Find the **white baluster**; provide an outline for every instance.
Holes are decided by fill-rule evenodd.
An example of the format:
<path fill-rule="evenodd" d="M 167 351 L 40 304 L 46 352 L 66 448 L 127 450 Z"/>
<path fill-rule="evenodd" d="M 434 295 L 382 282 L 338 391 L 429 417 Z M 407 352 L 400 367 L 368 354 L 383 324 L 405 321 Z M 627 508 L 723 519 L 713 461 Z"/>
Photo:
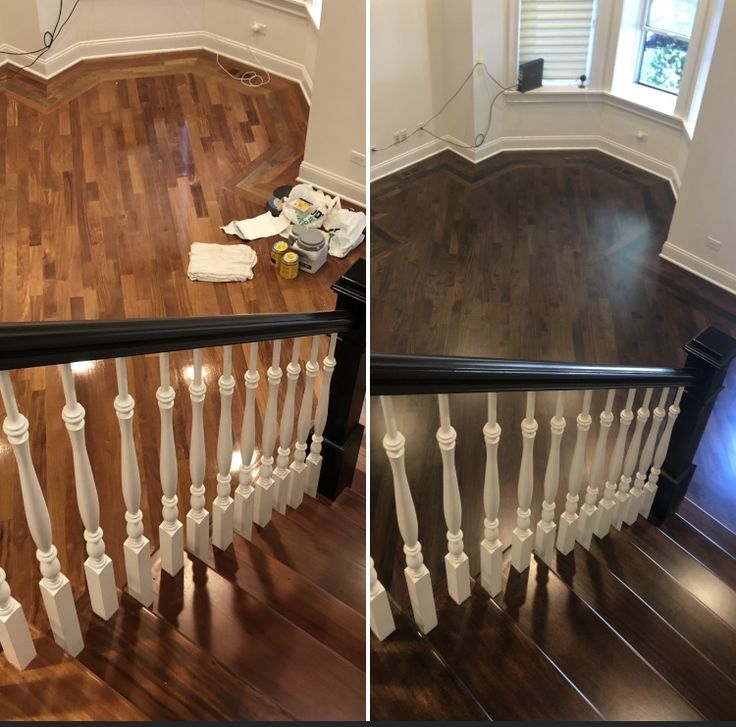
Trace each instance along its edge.
<path fill-rule="evenodd" d="M 592 465 L 590 481 L 586 489 L 585 501 L 580 510 L 576 536 L 577 540 L 587 551 L 590 547 L 597 508 L 596 504 L 598 499 L 599 487 L 602 482 L 605 462 L 607 438 L 614 418 L 612 410 L 615 392 L 612 388 L 608 393 L 604 409 L 601 413 L 599 419 L 599 431 Z"/>
<path fill-rule="evenodd" d="M 563 395 L 560 391 L 557 396 L 555 413 L 550 422 L 551 438 L 544 482 L 544 497 L 541 518 L 537 525 L 535 540 L 535 552 L 546 564 L 551 565 L 556 533 L 556 525 L 554 521 L 555 503 L 559 482 L 560 450 L 562 437 L 566 426 L 566 422 L 563 416 Z"/>
<path fill-rule="evenodd" d="M 193 349 L 193 380 L 189 387 L 192 412 L 189 459 L 191 481 L 190 492 L 190 509 L 187 515 L 187 525 L 186 530 L 187 550 L 194 556 L 207 563 L 209 555 L 209 513 L 205 507 L 205 493 L 204 480 L 206 463 L 203 410 L 206 393 L 206 387 L 202 375 L 202 365 L 203 355 L 201 349 Z"/>
<path fill-rule="evenodd" d="M 85 438 L 85 409 L 77 400 L 73 372 L 70 364 L 63 364 L 59 366 L 65 397 L 65 405 L 61 413 L 71 441 L 73 457 L 77 502 L 84 528 L 84 536 L 88 557 L 85 562 L 84 566 L 91 606 L 94 613 L 107 621 L 118 610 L 118 598 L 112 560 L 106 555 L 103 534 L 100 524 L 100 511 L 97 490 L 87 450 Z"/>
<path fill-rule="evenodd" d="M 393 477 L 395 501 L 398 525 L 403 541 L 406 560 L 405 576 L 415 622 L 421 631 L 426 634 L 437 625 L 437 617 L 430 574 L 423 561 L 421 546 L 418 540 L 418 526 L 416 513 L 405 469 L 405 438 L 397 429 L 392 399 L 388 397 L 380 397 L 387 431 L 383 439 L 383 445 L 389 460 Z"/>
<path fill-rule="evenodd" d="M 630 508 L 629 496 L 629 489 L 639 453 L 644 428 L 650 416 L 649 406 L 653 390 L 649 387 L 645 392 L 644 400 L 637 412 L 637 419 L 633 435 L 628 447 L 616 496 L 618 504 L 615 509 L 612 524 L 616 529 L 620 530 Z"/>
<path fill-rule="evenodd" d="M 235 385 L 235 381 L 232 375 L 232 346 L 224 346 L 223 374 L 218 380 L 221 404 L 218 434 L 217 453 L 218 470 L 217 481 L 217 496 L 213 503 L 212 511 L 213 523 L 212 538 L 213 546 L 224 551 L 232 544 L 234 519 L 234 501 L 231 495 L 231 473 L 233 450 L 232 401 Z"/>
<path fill-rule="evenodd" d="M 261 376 L 257 370 L 257 343 L 250 343 L 248 369 L 244 377 L 246 389 L 246 394 L 240 442 L 241 462 L 239 470 L 239 484 L 235 492 L 234 503 L 234 529 L 247 540 L 251 540 L 255 494 L 254 484 L 258 468 L 258 460 L 255 456 L 255 419 L 256 393 Z"/>
<path fill-rule="evenodd" d="M 10 587 L 7 581 L 5 571 L 0 567 L 0 646 L 10 664 L 20 670 L 25 669 L 37 654 L 22 607 L 12 596 Z"/>
<path fill-rule="evenodd" d="M 299 363 L 300 339 L 295 339 L 293 343 L 292 357 L 287 367 L 287 389 L 281 416 L 277 465 L 273 475 L 278 484 L 277 489 L 278 497 L 275 504 L 276 508 L 281 514 L 285 514 L 289 492 L 291 471 L 289 465 L 290 446 L 293 431 L 295 404 L 296 389 L 301 369 Z"/>
<path fill-rule="evenodd" d="M 387 592 L 381 583 L 379 582 L 372 557 L 370 560 L 370 626 L 373 633 L 379 640 L 383 640 L 395 630 L 395 624 L 391 610 Z"/>
<path fill-rule="evenodd" d="M 619 416 L 619 427 L 613 451 L 610 459 L 607 480 L 605 484 L 604 498 L 599 502 L 594 523 L 594 533 L 599 539 L 608 535 L 618 502 L 615 496 L 617 489 L 617 485 L 623 466 L 623 460 L 627 433 L 633 418 L 632 408 L 636 389 L 629 389 L 626 403 Z"/>
<path fill-rule="evenodd" d="M 523 441 L 523 447 L 517 488 L 519 505 L 517 509 L 517 526 L 513 532 L 511 552 L 511 564 L 518 572 L 522 572 L 529 567 L 533 543 L 533 533 L 530 528 L 531 520 L 531 512 L 530 508 L 533 491 L 533 447 L 538 426 L 534 417 L 535 397 L 535 392 L 527 392 L 526 416 L 521 425 Z"/>
<path fill-rule="evenodd" d="M 70 581 L 62 574 L 56 548 L 53 544 L 50 517 L 31 457 L 29 442 L 29 426 L 27 418 L 19 412 L 9 372 L 0 370 L 0 391 L 6 411 L 3 429 L 12 447 L 18 468 L 25 514 L 31 536 L 37 547 L 36 555 L 42 577 L 39 584 L 44 604 L 55 641 L 71 655 L 76 656 L 84 647 Z"/>
<path fill-rule="evenodd" d="M 337 333 L 331 335 L 328 353 L 323 362 L 323 373 L 322 384 L 316 410 L 314 428 L 309 455 L 307 459 L 308 465 L 307 483 L 305 492 L 316 498 L 322 462 L 321 452 L 323 439 L 323 434 L 328 412 L 331 379 L 336 363 L 334 355 L 337 339 Z"/>
<path fill-rule="evenodd" d="M 584 394 L 583 407 L 576 420 L 577 430 L 576 442 L 571 463 L 565 509 L 561 516 L 556 548 L 563 554 L 568 554 L 573 550 L 576 538 L 578 523 L 577 505 L 579 500 L 579 492 L 584 481 L 586 472 L 585 459 L 587 437 L 591 424 L 590 407 L 592 391 L 588 390 Z"/>
<path fill-rule="evenodd" d="M 291 475 L 288 481 L 288 502 L 289 506 L 296 509 L 302 502 L 308 474 L 306 461 L 307 451 L 307 439 L 312 419 L 314 383 L 320 368 L 317 360 L 320 337 L 315 335 L 312 340 L 310 359 L 305 365 L 306 379 L 305 386 L 301 402 L 297 426 L 297 434 L 294 453 L 294 461 L 290 464 Z"/>
<path fill-rule="evenodd" d="M 623 520 L 630 526 L 636 521 L 641 508 L 647 474 L 652 463 L 659 429 L 666 413 L 664 407 L 669 391 L 669 387 L 662 390 L 659 402 L 654 410 L 652 420 L 647 438 L 641 452 L 633 488 L 629 491 L 628 507 Z"/>
<path fill-rule="evenodd" d="M 436 434 L 441 454 L 443 466 L 443 507 L 447 530 L 448 552 L 445 556 L 445 561 L 448 591 L 452 599 L 459 604 L 470 596 L 470 578 L 468 557 L 464 550 L 461 526 L 462 515 L 461 500 L 455 465 L 456 432 L 450 421 L 449 399 L 447 395 L 438 395 L 440 418 L 440 426 Z"/>
<path fill-rule="evenodd" d="M 162 569 L 171 575 L 176 575 L 183 567 L 184 539 L 184 526 L 178 519 L 178 498 L 177 493 L 178 471 L 175 440 L 173 428 L 173 410 L 176 393 L 170 383 L 169 353 L 159 353 L 160 385 L 156 392 L 160 416 L 160 458 L 159 467 L 162 490 L 162 522 L 159 527 L 160 556 Z"/>
<path fill-rule="evenodd" d="M 143 534 L 142 513 L 140 509 L 141 495 L 141 484 L 133 433 L 134 399 L 129 393 L 125 358 L 115 358 L 118 392 L 114 405 L 119 424 L 121 439 L 121 479 L 123 496 L 127 511 L 125 515 L 127 538 L 124 544 L 124 559 L 129 593 L 146 607 L 153 603 L 153 592 L 150 547 L 149 541 Z"/>
<path fill-rule="evenodd" d="M 272 475 L 274 459 L 273 455 L 276 433 L 278 391 L 282 376 L 280 362 L 281 340 L 276 340 L 273 345 L 273 353 L 272 364 L 267 373 L 268 379 L 268 394 L 267 409 L 263 427 L 262 442 L 262 454 L 256 488 L 253 521 L 264 528 L 271 520 L 271 514 L 276 493 L 274 491 L 275 483 Z"/>
<path fill-rule="evenodd" d="M 498 512 L 500 503 L 498 461 L 498 447 L 502 430 L 497 421 L 497 393 L 488 393 L 487 398 L 488 416 L 486 425 L 482 428 L 486 447 L 486 462 L 484 484 L 484 537 L 480 545 L 481 567 L 481 586 L 493 597 L 500 593 L 501 589 L 503 567 L 502 562 L 503 548 L 499 536 Z"/>
<path fill-rule="evenodd" d="M 679 405 L 685 388 L 680 387 L 677 391 L 673 404 L 668 408 L 667 421 L 662 436 L 657 445 L 654 456 L 651 470 L 647 481 L 644 487 L 644 494 L 642 498 L 640 513 L 645 517 L 648 517 L 656 494 L 658 480 L 661 473 L 661 468 L 666 457 L 673 428 L 680 411 Z"/>

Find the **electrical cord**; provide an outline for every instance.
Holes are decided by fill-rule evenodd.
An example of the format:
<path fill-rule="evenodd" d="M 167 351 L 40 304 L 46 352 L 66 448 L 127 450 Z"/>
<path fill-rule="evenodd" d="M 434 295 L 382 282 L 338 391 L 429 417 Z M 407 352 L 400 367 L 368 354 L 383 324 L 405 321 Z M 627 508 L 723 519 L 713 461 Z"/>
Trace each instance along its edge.
<path fill-rule="evenodd" d="M 259 88 L 270 83 L 271 77 L 269 72 L 258 60 L 255 51 L 251 48 L 251 53 L 256 64 L 259 68 L 258 72 L 254 70 L 246 71 L 239 75 L 232 73 L 225 68 L 220 61 L 220 57 L 219 52 L 216 56 L 218 66 L 231 78 L 250 88 Z M 265 77 L 261 74 L 265 72 Z"/>

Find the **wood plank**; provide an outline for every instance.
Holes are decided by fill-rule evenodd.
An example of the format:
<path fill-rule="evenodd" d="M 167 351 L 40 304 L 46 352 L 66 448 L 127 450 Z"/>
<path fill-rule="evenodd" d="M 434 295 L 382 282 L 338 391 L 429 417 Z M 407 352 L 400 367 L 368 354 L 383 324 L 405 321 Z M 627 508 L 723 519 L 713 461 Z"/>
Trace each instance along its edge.
<path fill-rule="evenodd" d="M 339 511 L 352 520 L 356 525 L 361 526 L 365 531 L 366 523 L 366 498 L 351 488 L 346 488 L 340 494 L 335 502 L 335 505 Z"/>
<path fill-rule="evenodd" d="M 685 498 L 679 506 L 678 514 L 691 525 L 730 555 L 736 558 L 736 534 L 689 499 Z"/>
<path fill-rule="evenodd" d="M 236 676 L 258 689 L 300 720 L 362 720 L 365 715 L 365 674 L 264 603 L 251 596 L 201 562 L 186 556 L 184 568 L 175 578 L 161 572 L 158 558 L 154 563 L 154 611 Z"/>

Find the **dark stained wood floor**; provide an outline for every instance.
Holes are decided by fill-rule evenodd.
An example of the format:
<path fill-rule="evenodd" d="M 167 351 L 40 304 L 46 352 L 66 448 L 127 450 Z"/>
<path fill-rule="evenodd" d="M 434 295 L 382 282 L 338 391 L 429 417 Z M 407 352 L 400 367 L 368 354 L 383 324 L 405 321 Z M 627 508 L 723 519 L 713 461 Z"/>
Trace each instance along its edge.
<path fill-rule="evenodd" d="M 680 365 L 684 359 L 682 345 L 709 324 L 736 336 L 736 297 L 658 258 L 675 203 L 667 182 L 595 151 L 504 153 L 475 166 L 448 151 L 374 183 L 371 192 L 371 340 L 372 351 L 648 365 Z M 397 424 L 406 437 L 407 470 L 416 506 L 425 559 L 436 581 L 444 577 L 445 527 L 442 511 L 441 462 L 434 435 L 439 424 L 435 397 L 397 397 Z M 690 494 L 697 504 L 733 530 L 736 507 L 736 473 L 730 451 L 736 426 L 736 370 L 734 366 L 698 456 L 699 469 Z M 486 415 L 483 395 L 451 396 L 452 422 L 458 433 L 457 466 L 463 505 L 462 527 L 473 574 L 479 571 L 478 543 L 482 537 L 482 496 L 485 449 L 481 432 Z M 372 553 L 382 581 L 402 605 L 406 604 L 401 541 L 396 525 L 390 470 L 380 442 L 385 432 L 378 402 L 374 400 L 371 447 Z M 520 394 L 499 396 L 501 503 L 501 538 L 508 545 L 514 524 L 524 399 Z M 555 394 L 548 392 L 538 395 L 533 524 L 540 518 L 542 486 Z M 573 392 L 565 396 L 567 427 L 563 442 L 557 513 L 562 511 L 581 396 Z M 600 391 L 593 396 L 593 424 L 588 441 L 589 467 L 605 395 Z M 626 395 L 619 391 L 614 405 L 617 417 Z"/>

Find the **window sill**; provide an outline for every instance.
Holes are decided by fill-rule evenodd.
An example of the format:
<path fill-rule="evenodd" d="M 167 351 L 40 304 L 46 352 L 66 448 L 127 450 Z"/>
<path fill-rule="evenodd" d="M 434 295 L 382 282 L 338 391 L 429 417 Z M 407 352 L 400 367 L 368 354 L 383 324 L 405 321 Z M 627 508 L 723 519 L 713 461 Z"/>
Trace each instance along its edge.
<path fill-rule="evenodd" d="M 614 88 L 611 92 L 613 95 L 665 115 L 675 116 L 674 112 L 677 100 L 677 96 L 645 86 L 638 84 L 630 84 L 630 85 Z"/>
<path fill-rule="evenodd" d="M 322 6 L 322 0 L 304 0 L 305 7 L 315 29 L 320 30 L 320 25 Z"/>

